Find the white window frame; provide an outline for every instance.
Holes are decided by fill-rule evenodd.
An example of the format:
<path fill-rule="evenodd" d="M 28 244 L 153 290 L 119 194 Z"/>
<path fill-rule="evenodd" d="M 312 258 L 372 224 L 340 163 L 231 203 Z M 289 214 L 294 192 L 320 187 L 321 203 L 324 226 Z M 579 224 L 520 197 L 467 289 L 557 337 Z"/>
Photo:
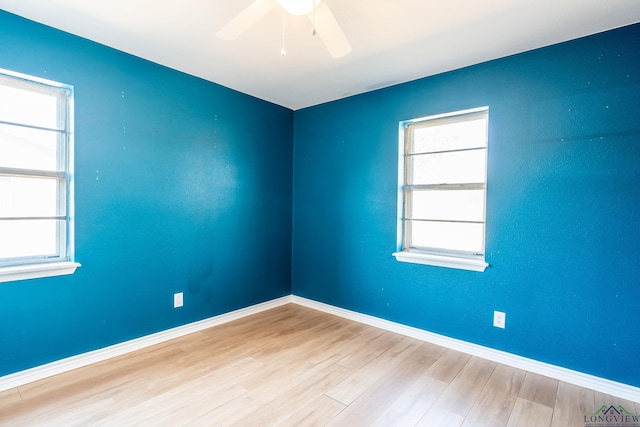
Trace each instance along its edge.
<path fill-rule="evenodd" d="M 485 260 L 486 202 L 486 174 L 488 143 L 488 107 L 481 107 L 472 109 L 437 115 L 400 122 L 399 133 L 398 221 L 397 244 L 397 250 L 393 255 L 398 261 L 483 272 L 488 266 Z M 426 186 L 416 186 L 408 185 L 412 162 L 407 160 L 412 136 L 411 132 L 417 127 L 426 124 L 433 125 L 444 124 L 452 120 L 459 121 L 466 118 L 473 119 L 482 116 L 486 117 L 487 123 L 487 142 L 483 148 L 473 148 L 473 150 L 484 150 L 485 174 L 483 182 L 449 184 L 445 183 Z M 408 194 L 422 187 L 427 187 L 431 190 L 471 189 L 484 191 L 484 209 L 482 221 L 459 221 L 477 224 L 482 224 L 482 250 L 474 252 L 448 249 L 440 247 L 417 247 L 411 243 L 411 229 L 412 219 L 406 215 L 411 198 Z M 470 149 L 454 149 L 443 151 L 447 153 L 459 153 Z M 432 152 L 438 154 L 442 152 Z"/>
<path fill-rule="evenodd" d="M 57 250 L 55 254 L 36 256 L 25 256 L 9 258 L 0 258 L 0 282 L 5 282 L 45 277 L 73 274 L 80 265 L 74 261 L 74 241 L 73 218 L 74 214 L 73 179 L 73 92 L 72 86 L 0 69 L 0 84 L 36 93 L 46 93 L 56 96 L 58 100 L 59 127 L 53 128 L 44 128 L 33 123 L 19 123 L 0 119 L 0 123 L 4 126 L 34 129 L 40 131 L 56 133 L 58 142 L 56 149 L 58 166 L 55 171 L 12 167 L 0 164 L 0 175 L 22 178 L 53 178 L 57 179 L 56 216 L 19 217 L 0 217 L 0 221 L 7 222 L 25 220 L 56 220 L 62 222 L 65 226 L 57 225 Z"/>

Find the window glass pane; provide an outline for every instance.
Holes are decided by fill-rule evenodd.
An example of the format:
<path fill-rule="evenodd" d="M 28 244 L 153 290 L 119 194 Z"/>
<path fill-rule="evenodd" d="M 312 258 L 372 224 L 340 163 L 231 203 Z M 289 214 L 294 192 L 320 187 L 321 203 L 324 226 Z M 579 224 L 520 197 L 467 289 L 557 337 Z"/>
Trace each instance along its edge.
<path fill-rule="evenodd" d="M 58 92 L 51 89 L 47 90 L 39 85 L 32 83 L 21 82 L 17 79 L 0 78 L 0 116 L 0 120 L 10 122 L 48 128 L 62 129 L 63 126 L 58 115 L 58 103 L 60 98 Z"/>
<path fill-rule="evenodd" d="M 412 127 L 413 133 L 413 146 L 408 153 L 422 153 L 464 149 L 486 147 L 487 143 L 487 121 L 486 114 L 477 118 L 467 118 L 465 122 L 459 119 L 446 121 L 448 119 L 436 120 Z"/>
<path fill-rule="evenodd" d="M 0 124 L 0 167 L 20 168 L 52 171 L 59 170 L 63 170 L 64 166 L 63 164 L 58 165 L 57 153 L 58 141 L 62 136 L 56 132 L 39 130 Z"/>
<path fill-rule="evenodd" d="M 72 176 L 72 165 L 68 162 L 72 143 L 70 136 L 72 130 L 68 126 L 71 122 L 73 88 L 70 86 L 0 71 L 0 266 L 12 266 L 35 262 L 67 260 L 67 233 L 72 225 L 70 218 L 54 219 L 67 216 L 67 209 L 72 208 L 73 199 L 69 180 Z"/>
<path fill-rule="evenodd" d="M 64 232 L 65 221 L 56 220 L 0 220 L 0 258 L 34 257 L 38 256 L 53 257 L 58 255 L 58 232 L 60 226 L 64 228 L 60 232 Z"/>
<path fill-rule="evenodd" d="M 484 204 L 485 190 L 414 190 L 409 193 L 411 210 L 409 214 L 410 218 L 417 219 L 444 220 L 473 221 L 484 221 Z"/>
<path fill-rule="evenodd" d="M 58 204 L 57 200 L 58 190 L 58 179 L 54 178 L 38 178 L 7 176 L 0 175 L 0 213 L 0 218 L 5 217 L 28 217 L 57 216 Z"/>
<path fill-rule="evenodd" d="M 453 250 L 467 251 L 477 253 L 483 253 L 484 229 L 484 224 L 455 223 L 441 222 L 415 221 L 411 221 L 411 240 L 410 247 L 417 248 L 437 248 Z"/>
<path fill-rule="evenodd" d="M 408 156 L 407 159 L 411 171 L 408 184 L 412 185 L 425 184 L 447 184 L 470 183 L 484 183 L 486 178 L 486 148 L 477 150 L 434 154 L 427 154 Z"/>

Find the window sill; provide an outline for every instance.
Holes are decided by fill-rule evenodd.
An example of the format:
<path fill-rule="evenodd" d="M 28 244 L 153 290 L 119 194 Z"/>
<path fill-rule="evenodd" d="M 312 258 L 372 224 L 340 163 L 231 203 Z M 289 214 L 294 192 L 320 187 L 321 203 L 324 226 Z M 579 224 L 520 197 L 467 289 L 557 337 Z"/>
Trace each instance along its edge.
<path fill-rule="evenodd" d="M 484 272 L 489 265 L 489 264 L 481 260 L 458 257 L 427 254 L 414 252 L 403 251 L 391 254 L 396 258 L 397 261 L 443 267 L 467 270 L 480 272 Z"/>
<path fill-rule="evenodd" d="M 27 265 L 6 267 L 0 268 L 0 283 L 14 281 L 38 278 L 49 277 L 73 274 L 77 268 L 81 266 L 81 264 L 73 262 L 55 262 L 49 263 Z"/>

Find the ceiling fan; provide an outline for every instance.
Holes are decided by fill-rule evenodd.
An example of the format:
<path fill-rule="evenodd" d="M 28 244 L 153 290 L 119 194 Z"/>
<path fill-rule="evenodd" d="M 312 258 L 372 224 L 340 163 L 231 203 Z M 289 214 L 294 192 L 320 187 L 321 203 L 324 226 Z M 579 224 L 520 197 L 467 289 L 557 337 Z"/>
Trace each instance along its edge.
<path fill-rule="evenodd" d="M 224 40 L 235 40 L 278 5 L 290 14 L 300 16 L 307 15 L 313 24 L 314 34 L 318 34 L 333 58 L 338 58 L 346 55 L 351 52 L 351 46 L 327 4 L 321 0 L 256 0 L 215 33 L 217 37 Z"/>

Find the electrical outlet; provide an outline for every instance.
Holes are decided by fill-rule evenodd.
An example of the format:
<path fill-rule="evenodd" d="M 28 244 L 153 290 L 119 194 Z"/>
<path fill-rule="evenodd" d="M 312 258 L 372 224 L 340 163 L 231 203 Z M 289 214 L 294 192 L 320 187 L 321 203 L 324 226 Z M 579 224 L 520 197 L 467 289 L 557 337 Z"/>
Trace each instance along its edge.
<path fill-rule="evenodd" d="M 183 306 L 183 293 L 181 292 L 179 293 L 175 293 L 174 296 L 174 308 L 178 308 Z"/>
<path fill-rule="evenodd" d="M 503 330 L 506 326 L 506 313 L 497 311 L 494 311 L 494 316 L 493 325 L 494 327 L 503 328 Z"/>

